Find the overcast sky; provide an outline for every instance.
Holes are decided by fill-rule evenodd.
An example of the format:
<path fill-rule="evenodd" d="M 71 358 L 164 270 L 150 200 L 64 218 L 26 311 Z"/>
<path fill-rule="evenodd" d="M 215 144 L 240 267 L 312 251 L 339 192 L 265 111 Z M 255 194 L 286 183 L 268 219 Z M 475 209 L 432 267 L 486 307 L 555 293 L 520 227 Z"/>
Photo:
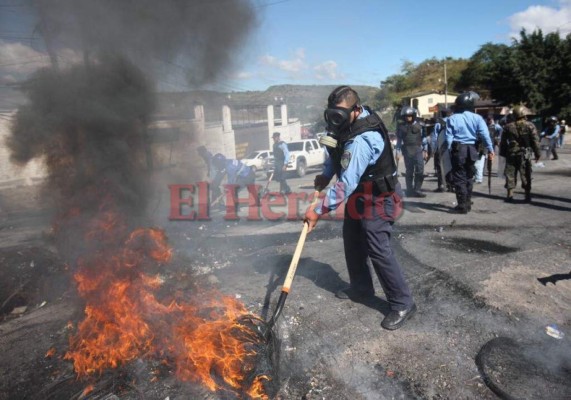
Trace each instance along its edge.
<path fill-rule="evenodd" d="M 558 31 L 564 36 L 571 32 L 571 0 L 534 1 L 524 0 L 482 0 L 471 2 L 461 2 L 457 0 L 407 1 L 362 0 L 358 2 L 335 0 L 253 0 L 258 14 L 258 22 L 225 77 L 209 88 L 226 91 L 265 90 L 269 85 L 284 84 L 360 84 L 378 86 L 380 81 L 393 74 L 399 73 L 404 60 L 417 63 L 429 58 L 468 58 L 484 44 L 488 42 L 509 44 L 523 27 L 530 31 L 540 27 L 544 33 Z M 42 40 L 35 28 L 34 17 L 22 2 L 17 0 L 0 0 L 0 87 L 18 81 L 39 67 L 48 63 Z M 162 90 L 176 91 L 188 89 L 183 71 L 178 69 L 161 76 L 159 84 Z M 62 50 L 62 58 L 68 62 L 80 61 L 82 57 L 70 50 Z"/>

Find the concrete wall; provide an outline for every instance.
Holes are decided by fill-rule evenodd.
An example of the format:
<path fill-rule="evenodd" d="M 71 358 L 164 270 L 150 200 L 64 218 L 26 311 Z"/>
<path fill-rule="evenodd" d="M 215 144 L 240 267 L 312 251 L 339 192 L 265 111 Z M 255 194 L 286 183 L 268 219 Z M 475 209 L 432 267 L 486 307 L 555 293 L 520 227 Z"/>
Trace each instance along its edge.
<path fill-rule="evenodd" d="M 273 144 L 272 136 L 274 132 L 279 132 L 281 140 L 287 142 L 301 140 L 301 122 L 297 119 L 288 119 L 287 106 L 288 105 L 284 104 L 280 106 L 281 119 L 276 119 L 275 117 L 274 106 L 270 105 L 268 107 L 268 148 L 271 148 Z"/>
<path fill-rule="evenodd" d="M 221 153 L 228 158 L 237 158 L 236 138 L 231 119 L 231 109 L 227 106 L 222 107 L 219 121 L 213 122 L 205 122 L 204 106 L 200 105 L 194 105 L 188 111 L 188 118 L 164 119 L 155 120 L 148 126 L 151 143 L 150 152 L 153 170 L 168 170 L 176 176 L 198 179 L 203 177 L 206 169 L 196 150 L 200 146 L 204 145 L 212 154 Z M 33 160 L 24 167 L 19 167 L 11 163 L 9 159 L 9 152 L 4 143 L 5 139 L 9 134 L 10 128 L 9 120 L 14 113 L 1 114 L 0 123 L 0 187 L 5 187 L 34 184 L 48 176 L 45 166 L 41 160 Z M 273 132 L 280 132 L 282 140 L 289 142 L 301 139 L 301 122 L 297 119 L 288 118 L 287 105 L 282 104 L 279 111 L 281 118 L 275 118 L 274 106 L 268 106 L 267 130 L 254 138 L 257 149 L 270 149 L 273 144 L 272 136 Z M 240 149 L 242 153 L 251 147 L 246 142 Z"/>
<path fill-rule="evenodd" d="M 10 153 L 5 143 L 6 138 L 10 135 L 10 121 L 16 113 L 14 112 L 0 114 L 0 188 L 9 188 L 18 186 L 35 184 L 42 181 L 47 175 L 47 168 L 42 160 L 34 159 L 24 166 L 17 166 L 10 161 Z"/>

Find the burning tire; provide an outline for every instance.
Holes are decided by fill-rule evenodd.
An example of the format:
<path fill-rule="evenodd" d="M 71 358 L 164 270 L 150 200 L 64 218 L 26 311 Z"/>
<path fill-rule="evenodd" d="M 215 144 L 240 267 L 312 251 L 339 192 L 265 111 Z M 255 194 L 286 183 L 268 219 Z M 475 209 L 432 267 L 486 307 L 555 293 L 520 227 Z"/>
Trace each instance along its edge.
<path fill-rule="evenodd" d="M 571 398 L 571 361 L 569 344 L 554 342 L 550 340 L 540 344 L 526 343 L 520 343 L 513 339 L 505 337 L 499 337 L 491 340 L 482 347 L 476 358 L 476 364 L 486 385 L 497 395 L 502 399 L 508 400 L 517 399 L 534 399 L 545 398 L 562 400 Z"/>

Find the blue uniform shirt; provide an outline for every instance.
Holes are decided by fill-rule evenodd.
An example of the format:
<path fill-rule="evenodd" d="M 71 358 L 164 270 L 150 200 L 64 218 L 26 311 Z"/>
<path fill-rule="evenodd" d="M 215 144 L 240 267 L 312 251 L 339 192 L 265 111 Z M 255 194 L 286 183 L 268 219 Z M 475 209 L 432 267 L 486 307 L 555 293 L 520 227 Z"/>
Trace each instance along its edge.
<path fill-rule="evenodd" d="M 278 148 L 282 150 L 284 155 L 284 165 L 288 166 L 290 156 L 288 147 L 286 143 L 284 142 L 280 142 L 280 144 L 278 144 Z M 274 156 L 274 161 L 275 159 L 275 154 Z"/>
<path fill-rule="evenodd" d="M 474 144 L 478 138 L 481 138 L 484 142 L 488 151 L 493 152 L 493 148 L 489 133 L 488 128 L 483 118 L 477 114 L 469 111 L 465 111 L 460 113 L 454 114 L 448 117 L 446 131 L 446 138 L 448 149 L 450 149 L 453 141 L 463 144 Z"/>
<path fill-rule="evenodd" d="M 226 160 L 226 164 L 225 168 L 227 175 L 227 184 L 235 184 L 238 177 L 248 177 L 251 168 L 238 160 Z"/>
<path fill-rule="evenodd" d="M 337 208 L 354 192 L 358 185 L 361 178 L 368 167 L 375 164 L 379 158 L 384 148 L 384 143 L 383 139 L 379 133 L 375 131 L 367 131 L 357 136 L 345 144 L 342 159 L 342 168 L 337 182 L 327 190 L 325 196 L 315 208 L 315 212 L 320 215 L 324 213 Z M 323 175 L 331 178 L 335 173 L 335 167 L 332 162 L 332 158 L 328 158 L 324 165 Z M 363 118 L 369 115 L 368 111 L 362 109 L 359 119 Z"/>
<path fill-rule="evenodd" d="M 498 138 L 499 141 L 501 139 L 501 135 L 503 131 L 503 128 L 498 123 L 494 123 L 494 132 L 489 132 L 491 136 L 491 138 Z"/>
<path fill-rule="evenodd" d="M 559 125 L 555 125 L 555 128 L 552 134 L 548 136 L 546 136 L 547 130 L 547 129 L 542 132 L 540 136 L 542 137 L 545 136 L 548 138 L 550 139 L 554 139 L 558 137 L 559 135 L 560 130 L 560 126 Z"/>

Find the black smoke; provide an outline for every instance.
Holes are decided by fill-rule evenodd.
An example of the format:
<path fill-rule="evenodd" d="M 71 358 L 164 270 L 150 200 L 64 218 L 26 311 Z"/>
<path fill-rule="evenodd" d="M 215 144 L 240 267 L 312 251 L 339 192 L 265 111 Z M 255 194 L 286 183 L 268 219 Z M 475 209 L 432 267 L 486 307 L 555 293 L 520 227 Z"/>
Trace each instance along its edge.
<path fill-rule="evenodd" d="M 53 199 L 58 208 L 58 215 L 55 225 L 58 245 L 63 256 L 72 257 L 84 251 L 85 230 L 90 229 L 89 225 L 99 214 L 114 213 L 116 219 L 124 221 L 121 228 L 127 229 L 134 216 L 142 215 L 145 205 L 145 152 L 147 140 L 145 127 L 154 107 L 154 98 L 151 84 L 141 71 L 123 58 L 107 59 L 90 67 L 76 66 L 64 71 L 46 69 L 36 72 L 24 87 L 29 102 L 18 110 L 7 144 L 11 150 L 11 159 L 18 164 L 24 164 L 34 158 L 43 158 L 49 173 L 45 194 Z M 95 240 L 93 244 L 102 244 L 106 241 Z M 114 230 L 115 234 L 121 236 L 122 232 Z"/>
<path fill-rule="evenodd" d="M 158 72 L 173 64 L 188 71 L 188 79 L 198 86 L 214 81 L 221 72 L 231 65 L 234 54 L 244 42 L 255 21 L 254 9 L 248 0 L 29 0 L 38 15 L 37 29 L 43 37 L 53 65 L 38 71 L 22 86 L 28 100 L 17 112 L 11 133 L 7 141 L 13 162 L 24 164 L 35 158 L 45 159 L 49 174 L 46 193 L 55 199 L 59 214 L 54 226 L 61 255 L 72 262 L 84 252 L 86 231 L 94 231 L 92 224 L 101 223 L 104 228 L 94 229 L 102 235 L 91 242 L 101 246 L 123 239 L 133 226 L 141 223 L 138 219 L 145 209 L 148 170 L 149 138 L 146 129 L 156 105 L 155 89 Z M 82 55 L 71 68 L 69 60 L 60 64 L 62 54 L 69 54 L 69 48 Z M 111 222 L 111 215 L 120 216 L 120 222 Z M 114 235 L 107 235 L 105 229 L 111 229 Z"/>
<path fill-rule="evenodd" d="M 214 81 L 220 73 L 231 64 L 237 50 L 241 48 L 256 23 L 256 16 L 250 0 L 36 0 L 32 2 L 38 11 L 39 28 L 50 47 L 56 50 L 66 48 L 78 50 L 84 53 L 86 60 L 104 53 L 120 54 L 130 59 L 145 71 L 174 66 L 187 70 L 188 79 L 197 86 Z"/>

